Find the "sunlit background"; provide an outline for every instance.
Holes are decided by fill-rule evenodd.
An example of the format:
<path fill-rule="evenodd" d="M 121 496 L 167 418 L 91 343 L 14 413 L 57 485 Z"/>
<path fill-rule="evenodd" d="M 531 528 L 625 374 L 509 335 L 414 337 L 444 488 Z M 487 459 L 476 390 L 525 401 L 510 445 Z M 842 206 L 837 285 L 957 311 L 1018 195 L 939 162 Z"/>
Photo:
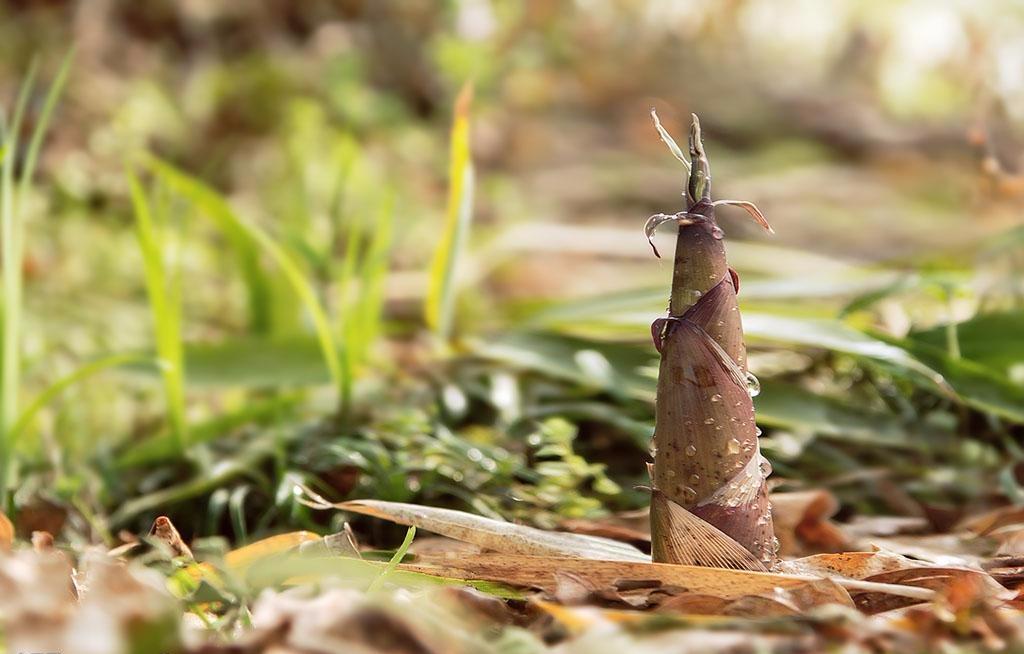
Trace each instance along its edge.
<path fill-rule="evenodd" d="M 765 386 L 757 403 L 767 452 L 782 484 L 827 479 L 842 498 L 865 509 L 914 497 L 928 506 L 950 507 L 989 492 L 978 471 L 1003 470 L 1001 492 L 1023 494 L 1012 469 L 1021 451 L 1005 444 L 1024 419 L 1022 202 L 1024 193 L 1024 4 L 998 1 L 683 1 L 323 0 L 248 2 L 19 0 L 0 6 L 0 94 L 8 116 L 34 59 L 38 81 L 23 130 L 28 134 L 65 55 L 75 47 L 66 87 L 53 116 L 35 182 L 19 203 L 26 230 L 20 407 L 93 360 L 124 354 L 151 357 L 97 370 L 47 398 L 16 439 L 15 504 L 59 519 L 76 538 L 97 538 L 169 511 L 188 533 L 224 532 L 239 540 L 282 523 L 314 524 L 289 493 L 298 478 L 342 496 L 452 502 L 494 515 L 526 515 L 541 523 L 645 504 L 642 484 L 656 368 L 647 325 L 664 310 L 672 259 L 655 259 L 640 229 L 649 214 L 682 210 L 683 171 L 652 128 L 650 108 L 682 142 L 694 111 L 703 124 L 717 198 L 753 201 L 777 231 L 765 235 L 737 209 L 721 210 L 752 350 L 750 364 Z M 451 135 L 456 97 L 467 88 L 473 200 L 455 197 L 451 255 L 437 254 L 449 231 Z M 436 283 L 450 304 L 451 330 L 440 329 L 423 315 Z M 148 244 L 129 194 L 133 177 L 157 224 Z M 448 285 L 431 278 L 438 256 L 452 265 Z M 352 393 L 347 413 L 335 420 L 339 384 Z M 152 289 L 149 266 L 162 267 L 164 286 Z M 673 251 L 669 228 L 657 237 L 662 253 Z M 324 331 L 342 362 L 333 371 Z M 863 488 L 876 472 L 891 483 Z"/>

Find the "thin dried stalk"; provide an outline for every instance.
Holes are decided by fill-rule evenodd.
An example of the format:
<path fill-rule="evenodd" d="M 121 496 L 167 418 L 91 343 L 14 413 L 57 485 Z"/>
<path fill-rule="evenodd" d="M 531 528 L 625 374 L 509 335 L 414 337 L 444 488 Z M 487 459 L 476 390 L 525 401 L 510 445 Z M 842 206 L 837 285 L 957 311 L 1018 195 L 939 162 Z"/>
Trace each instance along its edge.
<path fill-rule="evenodd" d="M 651 470 L 653 488 L 668 501 L 653 502 L 651 513 L 653 558 L 657 563 L 700 564 L 699 553 L 710 548 L 724 552 L 718 532 L 735 541 L 766 568 L 775 562 L 776 548 L 765 478 L 771 469 L 760 454 L 752 400 L 748 385 L 745 346 L 737 303 L 738 277 L 727 265 L 721 229 L 717 226 L 711 192 L 710 166 L 702 145 L 699 121 L 694 115 L 688 143 L 691 157 L 686 210 L 680 214 L 668 317 L 655 321 L 651 331 L 661 356 Z M 729 201 L 742 207 L 769 230 L 760 212 L 749 203 Z M 694 530 L 690 514 L 707 522 L 715 530 Z M 680 541 L 696 539 L 708 542 L 680 548 Z M 743 557 L 732 557 L 731 566 L 744 566 Z"/>

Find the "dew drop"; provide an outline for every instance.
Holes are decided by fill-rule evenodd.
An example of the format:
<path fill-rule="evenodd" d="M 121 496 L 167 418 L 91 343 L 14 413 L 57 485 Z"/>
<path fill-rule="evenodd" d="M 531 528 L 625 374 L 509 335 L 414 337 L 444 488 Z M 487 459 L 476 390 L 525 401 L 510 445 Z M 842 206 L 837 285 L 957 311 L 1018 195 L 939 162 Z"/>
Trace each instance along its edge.
<path fill-rule="evenodd" d="M 722 395 L 717 393 L 710 396 L 709 400 L 714 403 L 720 402 L 722 399 Z"/>
<path fill-rule="evenodd" d="M 709 425 L 714 424 L 715 420 L 713 417 L 708 417 L 702 422 L 706 425 Z"/>
<path fill-rule="evenodd" d="M 762 431 L 760 428 L 760 427 L 755 426 L 755 436 L 757 437 L 761 436 L 762 432 Z"/>
<path fill-rule="evenodd" d="M 761 456 L 760 459 L 759 465 L 761 472 L 764 477 L 768 477 L 773 471 L 771 464 L 765 457 Z"/>
<path fill-rule="evenodd" d="M 692 485 L 697 485 L 700 481 L 700 477 L 697 473 L 690 475 L 689 479 L 689 483 Z"/>
<path fill-rule="evenodd" d="M 695 456 L 697 452 L 697 448 L 693 445 L 691 444 L 686 446 L 685 451 L 686 455 L 689 456 Z"/>
<path fill-rule="evenodd" d="M 760 383 L 756 376 L 748 370 L 745 374 L 746 378 L 748 394 L 752 397 L 756 397 L 761 391 Z"/>
<path fill-rule="evenodd" d="M 741 449 L 741 445 L 739 441 L 735 438 L 728 440 L 727 447 L 729 453 L 734 455 L 739 453 Z"/>
<path fill-rule="evenodd" d="M 692 488 L 688 486 L 683 486 L 681 489 L 684 500 L 688 503 L 692 503 L 696 499 L 697 495 L 696 491 Z"/>

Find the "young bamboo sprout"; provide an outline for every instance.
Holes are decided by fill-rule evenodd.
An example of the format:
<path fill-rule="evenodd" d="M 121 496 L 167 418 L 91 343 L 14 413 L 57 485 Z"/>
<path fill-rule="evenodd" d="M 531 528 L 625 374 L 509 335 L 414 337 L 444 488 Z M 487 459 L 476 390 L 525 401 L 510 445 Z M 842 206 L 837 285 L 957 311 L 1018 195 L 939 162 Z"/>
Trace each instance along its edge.
<path fill-rule="evenodd" d="M 760 454 L 752 400 L 757 391 L 756 379 L 747 371 L 741 320 L 737 305 L 738 275 L 727 265 L 722 231 L 716 223 L 715 207 L 729 204 L 743 208 L 768 231 L 772 229 L 754 204 L 741 201 L 712 201 L 710 167 L 703 148 L 699 121 L 694 114 L 689 137 L 689 174 L 684 212 L 651 216 L 644 229 L 650 240 L 659 224 L 674 221 L 679 225 L 668 316 L 654 321 L 651 334 L 661 355 L 656 406 L 656 426 L 651 451 L 652 500 L 651 513 L 653 559 L 657 562 L 764 570 L 774 563 L 777 548 L 765 481 L 771 467 Z M 675 152 L 668 132 L 657 130 Z"/>

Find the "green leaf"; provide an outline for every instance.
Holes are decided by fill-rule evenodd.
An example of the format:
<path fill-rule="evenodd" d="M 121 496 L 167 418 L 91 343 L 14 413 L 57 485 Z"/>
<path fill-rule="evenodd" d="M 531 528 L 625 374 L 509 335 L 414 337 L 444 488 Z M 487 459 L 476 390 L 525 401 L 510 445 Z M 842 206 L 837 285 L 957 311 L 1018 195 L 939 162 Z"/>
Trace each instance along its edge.
<path fill-rule="evenodd" d="M 410 526 L 402 543 L 388 562 L 384 569 L 373 581 L 368 588 L 366 592 L 373 592 L 379 589 L 386 579 L 396 570 L 397 566 L 401 563 L 413 541 L 416 533 L 416 526 Z"/>
<path fill-rule="evenodd" d="M 986 366 L 964 358 L 956 359 L 951 357 L 941 348 L 905 339 L 901 343 L 908 351 L 940 373 L 964 403 L 979 410 L 992 413 L 1017 423 L 1024 423 L 1024 386 L 1014 384 L 1003 375 Z"/>
<path fill-rule="evenodd" d="M 850 404 L 839 399 L 817 395 L 792 384 L 766 379 L 762 386 L 762 392 L 755 398 L 756 418 L 759 425 L 812 432 L 818 435 L 871 445 L 902 448 L 919 449 L 925 445 L 935 445 L 938 437 L 952 438 L 952 434 L 935 429 L 908 426 L 895 415 L 879 412 Z"/>
<path fill-rule="evenodd" d="M 253 424 L 265 424 L 292 414 L 303 397 L 298 393 L 288 393 L 261 400 L 248 400 L 239 408 L 198 423 L 190 425 L 190 437 L 193 444 L 210 442 L 232 434 L 241 427 Z M 120 469 L 149 465 L 175 458 L 180 455 L 173 434 L 166 430 L 139 442 L 135 441 L 129 442 L 115 460 L 114 467 Z"/>
<path fill-rule="evenodd" d="M 276 264 L 301 300 L 312 319 L 322 355 L 338 393 L 343 410 L 349 405 L 351 388 L 351 378 L 342 358 L 345 354 L 343 345 L 336 340 L 333 329 L 325 311 L 315 291 L 294 259 L 261 228 L 244 220 L 233 211 L 224 199 L 211 188 L 181 171 L 154 157 L 146 159 L 149 168 L 172 189 L 194 202 L 211 218 L 228 233 L 243 239 L 268 255 Z"/>
<path fill-rule="evenodd" d="M 185 450 L 189 444 L 185 402 L 185 366 L 182 341 L 182 315 L 180 277 L 178 270 L 167 271 L 166 261 L 169 248 L 165 238 L 166 228 L 163 216 L 155 216 L 145 192 L 132 172 L 128 171 L 127 176 L 135 218 L 137 240 L 142 255 L 145 284 L 151 312 L 160 373 L 163 383 L 169 421 L 180 450 Z M 157 207 L 163 215 L 164 203 L 158 203 Z"/>
<path fill-rule="evenodd" d="M 957 324 L 957 333 L 961 356 L 966 359 L 990 368 L 1005 376 L 1021 375 L 1016 370 L 1024 365 L 1024 340 L 1021 336 L 1024 332 L 1024 310 L 1009 311 L 979 314 L 970 319 Z M 913 342 L 939 349 L 946 349 L 947 326 L 941 325 L 930 329 L 911 333 L 908 338 Z"/>
<path fill-rule="evenodd" d="M 629 345 L 600 342 L 571 336 L 529 331 L 508 331 L 469 341 L 469 350 L 477 356 L 525 370 L 531 370 L 588 387 L 609 392 L 617 396 L 654 401 L 655 382 L 650 370 L 657 371 L 657 365 L 652 350 Z"/>
<path fill-rule="evenodd" d="M 440 242 L 436 248 L 430 269 L 429 285 L 425 306 L 425 318 L 428 325 L 443 342 L 448 340 L 452 329 L 455 299 L 455 273 L 460 254 L 463 250 L 472 216 L 474 172 L 471 158 L 469 112 L 472 93 L 472 86 L 466 84 L 457 99 L 450 143 L 449 190 L 445 223 Z"/>

